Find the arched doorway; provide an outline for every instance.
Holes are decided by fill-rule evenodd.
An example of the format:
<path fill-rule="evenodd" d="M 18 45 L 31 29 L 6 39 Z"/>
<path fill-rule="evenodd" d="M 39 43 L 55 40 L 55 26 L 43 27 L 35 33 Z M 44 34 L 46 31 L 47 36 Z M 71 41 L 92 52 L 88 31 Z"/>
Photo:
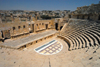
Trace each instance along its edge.
<path fill-rule="evenodd" d="M 79 19 L 79 15 L 77 15 L 77 19 Z"/>
<path fill-rule="evenodd" d="M 90 16 L 88 16 L 88 21 L 90 18 Z"/>
<path fill-rule="evenodd" d="M 55 29 L 58 30 L 58 23 L 55 23 Z"/>
<path fill-rule="evenodd" d="M 60 28 L 60 31 L 63 27 L 62 25 Z"/>
<path fill-rule="evenodd" d="M 48 24 L 46 24 L 46 29 L 48 29 Z"/>
<path fill-rule="evenodd" d="M 69 15 L 69 18 L 71 18 L 71 15 Z"/>
<path fill-rule="evenodd" d="M 84 19 L 84 15 L 83 14 L 82 19 Z"/>
<path fill-rule="evenodd" d="M 98 17 L 98 20 L 100 20 L 100 14 Z"/>

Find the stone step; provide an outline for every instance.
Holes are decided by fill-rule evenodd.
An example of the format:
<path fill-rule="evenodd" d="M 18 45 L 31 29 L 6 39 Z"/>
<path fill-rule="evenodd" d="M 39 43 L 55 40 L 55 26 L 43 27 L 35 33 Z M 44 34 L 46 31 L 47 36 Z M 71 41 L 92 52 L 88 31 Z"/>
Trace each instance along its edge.
<path fill-rule="evenodd" d="M 92 30 L 88 30 L 91 32 L 99 39 L 99 43 L 100 41 L 100 33 L 98 31 Z"/>
<path fill-rule="evenodd" d="M 94 42 L 92 38 L 91 40 L 91 37 L 89 35 L 85 34 L 84 35 L 88 38 L 89 38 L 91 45 L 94 46 Z"/>
<path fill-rule="evenodd" d="M 75 42 L 72 38 L 68 37 L 66 38 L 68 38 L 72 41 L 73 45 L 72 44 L 72 49 L 75 49 L 74 45 L 75 47 Z"/>
<path fill-rule="evenodd" d="M 86 31 L 88 32 L 87 33 L 91 34 L 91 35 L 95 40 L 95 44 L 98 45 L 99 45 L 99 41 L 100 37 L 99 39 L 98 37 L 95 33 L 91 32 Z"/>
<path fill-rule="evenodd" d="M 76 35 L 71 36 L 76 40 L 77 45 L 75 47 L 76 49 L 81 48 L 82 44 L 82 41 L 78 38 L 80 37 L 76 37 L 78 36 Z"/>
<path fill-rule="evenodd" d="M 66 41 L 69 47 L 68 50 L 72 50 L 73 48 L 73 43 L 69 38 L 62 36 L 58 35 L 58 37 L 64 39 L 64 41 Z"/>
<path fill-rule="evenodd" d="M 73 36 L 69 36 L 75 41 L 74 48 L 77 49 L 78 49 L 78 43 L 77 39 Z"/>

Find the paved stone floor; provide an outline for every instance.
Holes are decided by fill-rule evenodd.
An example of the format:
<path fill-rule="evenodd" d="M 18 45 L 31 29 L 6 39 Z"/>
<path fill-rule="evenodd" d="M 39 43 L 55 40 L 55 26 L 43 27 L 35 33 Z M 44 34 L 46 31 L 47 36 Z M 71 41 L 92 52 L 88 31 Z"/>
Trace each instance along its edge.
<path fill-rule="evenodd" d="M 36 52 L 43 55 L 51 55 L 56 54 L 61 51 L 63 47 L 61 43 L 60 44 L 57 40 L 53 40 L 43 45 L 38 47 L 38 48 L 35 49 Z"/>
<path fill-rule="evenodd" d="M 68 47 L 66 43 L 62 40 L 55 37 L 54 37 L 38 43 L 34 45 L 28 46 L 30 47 L 25 48 L 22 50 L 17 50 L 5 48 L 0 48 L 0 67 L 100 67 L 100 47 L 96 46 L 97 47 L 90 47 L 89 49 L 87 48 L 78 49 L 70 51 L 68 51 Z M 51 55 L 44 55 L 40 54 L 33 50 L 36 48 L 45 44 L 46 43 L 50 42 L 52 40 L 56 40 L 62 44 L 63 46 L 63 48 L 59 53 Z"/>

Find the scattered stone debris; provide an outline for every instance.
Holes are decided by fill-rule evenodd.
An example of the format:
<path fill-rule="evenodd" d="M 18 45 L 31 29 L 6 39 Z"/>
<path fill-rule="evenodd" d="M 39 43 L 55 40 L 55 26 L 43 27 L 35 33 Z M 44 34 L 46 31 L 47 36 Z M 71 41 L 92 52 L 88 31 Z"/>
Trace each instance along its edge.
<path fill-rule="evenodd" d="M 88 51 L 87 49 L 86 52 Z"/>
<path fill-rule="evenodd" d="M 90 60 L 94 58 L 92 57 L 90 58 L 88 59 Z"/>
<path fill-rule="evenodd" d="M 96 53 L 96 51 L 92 52 L 95 53 Z"/>
<path fill-rule="evenodd" d="M 15 61 L 14 63 L 16 63 Z"/>

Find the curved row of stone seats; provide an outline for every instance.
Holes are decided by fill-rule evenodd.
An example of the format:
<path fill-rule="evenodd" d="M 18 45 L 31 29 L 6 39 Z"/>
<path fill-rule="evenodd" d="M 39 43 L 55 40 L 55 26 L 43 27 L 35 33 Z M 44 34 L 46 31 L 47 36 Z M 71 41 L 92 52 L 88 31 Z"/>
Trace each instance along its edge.
<path fill-rule="evenodd" d="M 66 30 L 60 33 L 61 35 L 62 36 L 68 38 L 72 43 L 69 49 L 72 50 L 72 49 L 76 49 L 80 48 L 93 46 L 98 45 L 100 45 L 100 31 L 99 27 L 100 29 L 100 24 L 93 21 L 88 22 L 90 21 L 86 22 L 81 22 L 83 23 L 79 22 L 75 24 L 75 22 L 71 23 L 68 24 L 70 25 L 66 27 Z"/>
<path fill-rule="evenodd" d="M 90 34 L 95 41 L 95 45 L 99 45 L 99 38 L 100 40 L 99 36 L 98 36 L 95 34 L 89 31 L 85 31 Z"/>
<path fill-rule="evenodd" d="M 73 49 L 75 49 L 76 45 L 76 43 L 75 39 L 74 39 L 71 37 L 66 37 L 68 38 L 72 41 L 74 42 L 72 48 Z M 82 41 L 84 45 L 84 40 L 83 39 L 85 38 L 79 37 L 83 40 Z"/>
<path fill-rule="evenodd" d="M 86 47 L 87 45 L 87 47 L 92 46 L 91 42 L 92 42 L 90 37 L 84 34 L 82 34 L 86 41 L 87 43 Z M 86 40 L 86 39 L 87 39 L 88 40 Z"/>
<path fill-rule="evenodd" d="M 84 32 L 84 30 L 83 31 L 80 29 L 73 31 L 68 33 L 68 34 L 65 35 L 68 35 L 70 33 L 70 34 L 79 30 L 81 30 L 81 32 Z M 90 31 L 93 31 L 97 32 L 98 36 L 100 33 L 97 31 L 95 31 L 97 29 L 93 30 L 91 29 Z M 89 28 L 88 30 L 89 32 Z M 86 30 L 88 29 L 85 29 Z"/>
<path fill-rule="evenodd" d="M 73 48 L 72 49 L 73 45 L 73 42 L 68 38 L 58 35 L 59 38 L 64 39 L 64 41 L 66 41 L 68 45 L 68 50 L 72 50 Z"/>
<path fill-rule="evenodd" d="M 78 46 L 73 48 L 75 49 L 76 48 L 80 48 L 85 47 L 86 41 L 85 39 L 87 39 L 81 35 L 77 36 L 76 34 L 74 35 L 69 36 L 73 39 L 73 38 L 76 39 L 76 38 L 79 39 L 75 41 L 79 41 L 77 43 L 80 41 L 79 45 L 78 43 L 77 45 Z M 81 37 L 80 38 L 80 39 L 77 38 Z M 79 40 L 81 39 L 82 41 Z M 73 45 L 75 46 L 76 44 Z M 68 37 L 67 35 L 66 37 Z M 83 42 L 83 43 L 82 44 L 82 42 Z"/>
<path fill-rule="evenodd" d="M 78 46 L 82 43 L 79 42 L 81 42 L 80 39 L 77 38 L 79 37 L 69 36 L 75 40 L 74 50 L 75 49 L 81 48 Z M 78 44 L 79 44 L 79 45 L 78 45 Z"/>
<path fill-rule="evenodd" d="M 79 38 L 80 38 L 81 41 L 80 48 L 84 47 L 82 46 L 86 44 L 85 39 L 84 37 L 80 35 L 80 36 L 75 35 Z"/>
<path fill-rule="evenodd" d="M 99 35 L 100 35 L 100 33 L 98 31 L 96 35 L 94 32 L 88 32 L 88 31 L 95 31 L 96 32 L 95 30 L 97 29 L 92 30 L 92 29 L 90 30 L 90 29 L 88 31 L 86 30 L 88 33 L 91 33 L 93 36 L 95 35 L 96 38 L 99 41 L 100 40 Z M 94 35 L 93 34 L 94 34 Z M 98 35 L 97 34 L 98 34 Z M 96 36 L 97 36 L 97 37 Z"/>
<path fill-rule="evenodd" d="M 78 30 L 86 28 L 86 27 L 82 26 L 77 26 L 73 28 L 71 28 L 68 32 L 66 29 L 65 33 L 66 32 L 65 34 L 72 32 L 76 30 Z M 91 25 L 91 26 L 95 26 L 96 25 Z M 89 27 L 90 29 L 90 26 L 87 26 Z M 87 29 L 88 29 L 88 28 L 87 28 Z"/>
<path fill-rule="evenodd" d="M 69 33 L 73 33 L 73 31 L 71 32 L 67 32 Z M 80 29 L 78 29 L 78 30 L 82 30 Z M 86 30 L 86 29 L 85 28 L 85 30 Z M 77 30 L 77 29 L 76 29 L 76 30 Z"/>
<path fill-rule="evenodd" d="M 78 41 L 79 43 L 79 40 Z"/>
<path fill-rule="evenodd" d="M 69 50 L 75 49 L 74 48 L 75 41 L 73 39 L 65 37 L 63 38 L 66 38 L 68 41 L 69 39 L 70 45 L 67 46 L 69 46 Z M 61 35 L 61 37 L 62 37 L 62 36 Z"/>
<path fill-rule="evenodd" d="M 73 49 L 78 49 L 74 47 L 77 47 L 78 41 L 77 43 L 76 38 L 72 37 L 70 37 L 71 40 L 72 38 L 74 42 L 73 47 Z"/>
<path fill-rule="evenodd" d="M 92 35 L 88 33 L 87 32 L 87 31 L 83 33 L 82 34 L 83 35 L 88 38 L 89 38 L 89 40 L 94 44 L 93 40 L 94 41 L 97 43 L 95 44 L 98 44 L 97 39 Z M 81 34 L 81 32 L 77 32 L 80 33 Z"/>
<path fill-rule="evenodd" d="M 92 30 L 88 30 L 91 34 L 95 35 L 98 39 L 100 42 L 100 37 L 99 39 L 100 35 L 99 29 L 97 32 L 95 28 L 95 30 L 90 29 Z"/>
<path fill-rule="evenodd" d="M 74 47 L 74 49 L 79 49 L 81 44 L 80 42 L 82 41 L 79 41 L 78 37 L 72 36 L 71 37 L 72 39 L 73 37 L 76 43 Z"/>
<path fill-rule="evenodd" d="M 84 35 L 80 35 L 80 33 L 78 37 L 77 35 L 79 34 L 75 34 L 75 37 L 73 36 L 75 39 L 76 37 L 81 38 L 78 40 L 82 39 L 81 40 L 83 47 L 85 47 L 84 44 L 88 44 L 90 43 L 86 41 L 88 41 L 85 35 L 85 38 Z"/>
<path fill-rule="evenodd" d="M 75 27 L 71 27 L 67 28 L 66 32 L 69 32 L 73 30 L 77 29 L 81 27 L 81 24 L 80 26 L 76 25 Z"/>
<path fill-rule="evenodd" d="M 93 34 L 98 40 L 100 44 L 100 40 L 99 36 L 100 38 L 100 33 L 94 30 L 89 30 L 89 32 L 93 32 L 90 34 Z"/>
<path fill-rule="evenodd" d="M 88 36 L 89 36 L 89 35 L 88 34 Z M 91 36 L 90 35 L 90 37 L 91 37 Z M 92 37 L 93 39 L 93 36 Z M 95 40 L 96 42 L 96 39 Z"/>
<path fill-rule="evenodd" d="M 90 39 L 92 43 L 96 42 L 98 44 L 96 38 L 95 38 L 92 35 L 90 36 L 90 35 L 88 35 L 88 33 L 85 32 L 86 34 L 82 34 L 83 35 L 83 37 L 85 40 L 85 42 L 88 41 L 87 38 L 89 38 L 89 42 L 87 42 L 87 45 L 89 44 L 90 41 Z M 73 36 L 75 38 L 74 35 L 77 36 L 77 35 L 80 35 L 80 32 L 78 32 L 79 34 L 74 33 L 73 35 L 70 35 Z M 91 36 L 92 36 L 92 39 L 91 39 Z M 83 47 L 85 47 L 84 44 Z M 87 37 L 86 39 L 85 37 Z M 84 37 L 84 36 L 86 36 Z M 86 34 L 87 34 L 87 35 Z M 87 35 L 88 35 L 88 36 Z M 82 37 L 82 36 L 81 36 Z"/>
<path fill-rule="evenodd" d="M 82 29 L 84 29 L 86 28 L 81 26 L 77 27 L 77 26 L 71 29 L 69 30 L 71 31 L 64 31 L 67 33 L 71 32 Z M 85 29 L 88 29 L 89 25 L 88 27 Z M 92 26 L 94 26 L 93 24 Z"/>
<path fill-rule="evenodd" d="M 83 39 L 84 43 L 81 48 L 84 47 L 85 47 L 89 46 L 90 40 L 86 38 L 89 38 L 87 37 L 83 34 L 78 33 L 76 34 L 72 34 L 76 36 L 78 36 L 76 35 L 80 36 L 81 39 Z"/>
<path fill-rule="evenodd" d="M 71 31 L 73 32 L 72 29 Z M 77 30 L 77 29 L 76 28 L 76 30 Z M 78 30 L 79 30 L 79 29 L 78 28 Z M 68 33 L 69 33 L 69 32 L 68 31 Z"/>
<path fill-rule="evenodd" d="M 86 46 L 84 46 L 86 44 L 85 38 L 81 36 L 77 36 L 77 35 L 72 35 L 72 37 L 74 37 L 74 38 L 79 38 L 80 37 L 82 41 L 80 41 L 81 43 L 77 46 L 77 48 L 81 48 Z M 83 41 L 83 44 L 82 44 L 82 41 Z M 79 40 L 80 40 L 80 39 Z M 75 48 L 75 47 L 74 48 Z"/>
<path fill-rule="evenodd" d="M 72 38 L 66 37 L 66 38 L 70 39 L 71 42 L 72 42 L 72 45 L 70 46 L 70 48 L 69 48 L 70 50 L 74 49 L 74 44 L 75 44 L 75 41 Z M 70 48 L 71 48 L 71 49 Z"/>
<path fill-rule="evenodd" d="M 69 23 L 67 27 L 66 26 L 66 31 L 70 31 L 72 29 L 72 25 L 71 27 Z M 79 27 L 77 26 L 76 26 L 74 27 Z"/>
<path fill-rule="evenodd" d="M 92 36 L 92 35 L 85 32 L 84 34 L 87 35 L 88 38 L 90 38 L 92 46 L 97 45 L 97 39 L 96 41 L 95 37 Z"/>

